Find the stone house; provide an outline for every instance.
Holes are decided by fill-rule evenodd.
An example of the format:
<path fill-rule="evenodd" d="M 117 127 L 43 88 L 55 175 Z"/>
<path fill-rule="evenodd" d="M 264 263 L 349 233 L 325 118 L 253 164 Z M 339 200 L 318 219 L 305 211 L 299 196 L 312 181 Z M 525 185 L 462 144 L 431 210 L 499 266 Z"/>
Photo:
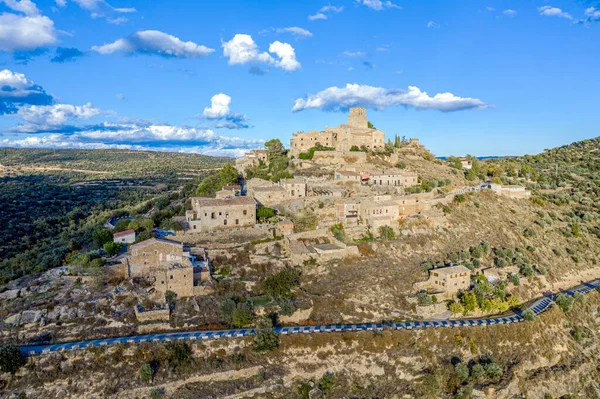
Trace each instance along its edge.
<path fill-rule="evenodd" d="M 521 198 L 519 199 L 529 198 L 531 195 L 531 191 L 527 190 L 524 186 L 514 185 L 504 185 L 492 183 L 489 186 L 491 191 L 499 195 L 505 196 L 511 198 Z"/>
<path fill-rule="evenodd" d="M 361 203 L 360 212 L 360 217 L 365 224 L 375 230 L 383 226 L 389 226 L 393 228 L 397 228 L 399 217 L 399 206 L 395 201 L 389 200 L 383 200 L 381 201 L 365 201 Z"/>
<path fill-rule="evenodd" d="M 439 299 L 449 299 L 455 296 L 459 291 L 469 289 L 471 281 L 471 270 L 462 265 L 449 266 L 451 267 L 438 268 L 429 270 L 429 279 L 423 282 L 414 283 L 417 290 L 428 290 L 437 295 Z"/>
<path fill-rule="evenodd" d="M 278 228 L 279 234 L 285 236 L 293 233 L 294 231 L 294 224 L 290 219 L 286 218 L 281 218 L 278 223 Z"/>
<path fill-rule="evenodd" d="M 417 173 L 398 169 L 389 169 L 385 170 L 381 170 L 367 171 L 363 172 L 363 178 L 368 184 L 373 185 L 385 186 L 408 187 L 416 185 L 418 182 L 418 178 Z"/>
<path fill-rule="evenodd" d="M 470 159 L 464 158 L 460 158 L 460 161 L 463 169 L 465 169 L 470 170 L 472 167 L 472 162 Z"/>
<path fill-rule="evenodd" d="M 134 243 L 136 238 L 136 234 L 135 230 L 131 229 L 129 230 L 128 230 L 116 233 L 113 234 L 113 242 L 123 244 L 123 245 L 128 244 Z"/>
<path fill-rule="evenodd" d="M 260 150 L 256 149 L 258 150 L 253 150 L 247 153 L 243 156 L 235 160 L 234 166 L 240 174 L 244 175 L 247 168 L 259 166 L 261 162 L 268 166 L 268 155 L 266 150 Z"/>
<path fill-rule="evenodd" d="M 256 225 L 256 202 L 253 198 L 245 196 L 236 196 L 227 198 L 217 199 L 196 197 L 191 199 L 193 209 L 186 212 L 186 219 L 192 232 L 202 232 L 232 228 L 247 227 Z"/>
<path fill-rule="evenodd" d="M 305 179 L 296 177 L 291 179 L 282 179 L 280 182 L 280 186 L 286 190 L 288 198 L 292 199 L 297 198 L 303 198 L 307 196 L 308 192 L 307 187 L 307 183 Z"/>
<path fill-rule="evenodd" d="M 268 186 L 261 186 L 250 189 L 247 191 L 248 196 L 253 197 L 259 204 L 264 205 L 269 205 L 277 203 L 284 201 L 288 199 L 288 193 L 285 188 L 275 184 Z"/>
<path fill-rule="evenodd" d="M 334 178 L 335 182 L 342 182 L 361 183 L 361 174 L 357 172 L 349 170 L 336 170 L 334 173 Z"/>
<path fill-rule="evenodd" d="M 290 153 L 297 159 L 301 152 L 305 152 L 319 144 L 326 147 L 334 148 L 338 151 L 350 151 L 353 146 L 360 147 L 364 146 L 369 149 L 383 148 L 385 144 L 385 133 L 376 129 L 369 128 L 368 121 L 365 108 L 357 107 L 350 109 L 347 124 L 342 124 L 335 128 L 326 127 L 324 131 L 311 131 L 306 133 L 300 132 L 293 134 L 290 143 Z"/>
<path fill-rule="evenodd" d="M 335 201 L 336 213 L 336 221 L 344 226 L 357 226 L 359 222 L 361 206 L 361 202 L 356 199 L 343 199 Z"/>

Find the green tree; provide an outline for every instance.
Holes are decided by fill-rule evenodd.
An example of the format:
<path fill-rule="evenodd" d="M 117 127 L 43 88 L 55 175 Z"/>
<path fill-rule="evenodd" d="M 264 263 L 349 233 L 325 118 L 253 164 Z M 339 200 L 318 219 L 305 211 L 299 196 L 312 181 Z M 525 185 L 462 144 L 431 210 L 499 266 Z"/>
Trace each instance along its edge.
<path fill-rule="evenodd" d="M 376 129 L 374 125 L 369 121 L 368 122 L 368 128 L 371 129 Z"/>
<path fill-rule="evenodd" d="M 116 243 L 111 241 L 104 244 L 104 250 L 108 256 L 114 256 L 118 254 L 122 247 L 121 243 Z"/>
<path fill-rule="evenodd" d="M 172 365 L 176 368 L 182 366 L 184 366 L 190 363 L 192 359 L 192 351 L 190 347 L 187 343 L 176 342 L 174 343 L 167 343 L 166 347 L 168 354 L 168 359 L 171 365 Z"/>
<path fill-rule="evenodd" d="M 150 363 L 145 363 L 140 367 L 139 372 L 139 373 L 141 380 L 147 382 L 151 382 L 154 376 L 154 369 Z"/>
<path fill-rule="evenodd" d="M 121 220 L 120 220 L 116 223 L 114 228 L 113 231 L 115 233 L 128 230 L 129 229 L 129 225 L 131 221 L 127 219 L 123 219 Z"/>
<path fill-rule="evenodd" d="M 113 240 L 113 235 L 111 231 L 105 228 L 100 227 L 95 229 L 92 234 L 92 238 L 96 247 L 101 248 L 104 244 Z"/>
<path fill-rule="evenodd" d="M 287 266 L 277 273 L 266 278 L 263 284 L 265 292 L 273 298 L 291 298 L 291 290 L 298 286 L 300 282 L 300 271 L 291 267 Z"/>
<path fill-rule="evenodd" d="M 474 364 L 471 370 L 471 377 L 474 382 L 479 383 L 483 380 L 483 378 L 485 375 L 485 371 L 484 367 L 480 364 Z"/>
<path fill-rule="evenodd" d="M 524 320 L 529 321 L 534 321 L 536 316 L 535 317 L 535 313 L 530 309 L 526 309 L 522 314 Z"/>
<path fill-rule="evenodd" d="M 461 302 L 464 308 L 464 313 L 466 313 L 474 311 L 477 309 L 477 298 L 474 292 L 465 292 L 461 297 Z"/>
<path fill-rule="evenodd" d="M 230 299 L 226 299 L 226 300 L 222 302 L 220 306 L 220 310 L 221 320 L 228 325 L 232 325 L 233 324 L 232 317 L 233 313 L 236 308 L 236 304 L 234 300 Z"/>
<path fill-rule="evenodd" d="M 451 313 L 456 314 L 464 313 L 464 308 L 462 304 L 458 302 L 454 301 L 451 301 L 448 306 L 448 307 L 451 312 Z"/>
<path fill-rule="evenodd" d="M 380 226 L 378 229 L 379 236 L 381 239 L 388 240 L 394 240 L 396 237 L 395 232 L 392 227 L 388 226 Z"/>
<path fill-rule="evenodd" d="M 233 312 L 231 317 L 233 326 L 240 328 L 251 324 L 254 319 L 254 314 L 251 307 L 248 303 L 239 303 Z"/>
<path fill-rule="evenodd" d="M 14 345 L 6 345 L 0 349 L 0 370 L 6 373 L 6 372 L 10 373 L 14 375 L 19 369 L 26 364 L 26 360 L 20 350 L 18 346 Z"/>
<path fill-rule="evenodd" d="M 570 296 L 566 294 L 560 294 L 555 298 L 555 303 L 566 313 L 570 312 L 572 310 L 574 301 L 573 297 Z"/>
<path fill-rule="evenodd" d="M 270 162 L 277 158 L 281 157 L 285 155 L 285 149 L 282 143 L 279 139 L 274 139 L 267 141 L 264 145 L 267 152 L 267 157 Z"/>
<path fill-rule="evenodd" d="M 174 291 L 168 290 L 165 293 L 165 300 L 166 302 L 171 304 L 175 302 L 177 298 L 177 294 Z"/>
<path fill-rule="evenodd" d="M 273 325 L 272 321 L 270 317 L 265 316 L 258 319 L 256 325 L 255 329 L 254 342 L 254 349 L 259 352 L 263 352 L 270 351 L 277 349 L 279 342 L 279 338 L 273 329 Z"/>

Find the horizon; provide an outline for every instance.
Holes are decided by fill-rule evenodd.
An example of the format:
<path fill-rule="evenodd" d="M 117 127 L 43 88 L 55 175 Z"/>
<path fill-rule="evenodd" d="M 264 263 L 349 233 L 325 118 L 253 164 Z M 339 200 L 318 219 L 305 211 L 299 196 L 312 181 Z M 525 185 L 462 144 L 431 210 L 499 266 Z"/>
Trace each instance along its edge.
<path fill-rule="evenodd" d="M 543 153 L 547 149 L 598 136 L 595 118 L 595 99 L 600 83 L 594 79 L 600 55 L 590 50 L 599 40 L 600 5 L 596 2 L 542 1 L 487 1 L 479 4 L 432 1 L 420 5 L 401 1 L 359 0 L 255 3 L 241 0 L 209 4 L 190 3 L 176 9 L 166 2 L 145 3 L 139 0 L 92 0 L 18 1 L 0 0 L 0 20 L 8 29 L 0 34 L 0 147 L 29 148 L 121 149 L 178 152 L 237 157 L 275 137 L 287 147 L 294 132 L 316 130 L 345 123 L 349 107 L 365 106 L 370 121 L 390 139 L 396 135 L 416 138 L 438 157 L 456 156 L 501 157 Z"/>

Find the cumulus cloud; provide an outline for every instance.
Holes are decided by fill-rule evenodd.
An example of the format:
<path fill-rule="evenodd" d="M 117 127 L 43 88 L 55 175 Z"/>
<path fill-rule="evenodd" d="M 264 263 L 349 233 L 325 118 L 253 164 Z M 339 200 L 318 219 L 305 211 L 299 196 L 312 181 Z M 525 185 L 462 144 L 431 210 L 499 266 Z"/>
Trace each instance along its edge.
<path fill-rule="evenodd" d="M 313 15 L 308 16 L 308 19 L 312 21 L 317 20 L 327 20 L 329 15 L 342 12 L 344 8 L 343 6 L 335 6 L 328 4 L 330 5 L 323 6 L 318 12 Z"/>
<path fill-rule="evenodd" d="M 538 7 L 538 11 L 540 15 L 558 17 L 573 20 L 573 17 L 568 13 L 563 11 L 562 9 L 554 7 L 547 5 L 549 6 L 546 6 Z"/>
<path fill-rule="evenodd" d="M 90 102 L 81 106 L 77 106 L 69 104 L 36 105 L 24 106 L 18 109 L 17 114 L 23 121 L 23 123 L 14 128 L 13 131 L 35 133 L 60 130 L 64 128 L 68 121 L 89 119 L 102 113 L 100 109 L 93 107 Z"/>
<path fill-rule="evenodd" d="M 30 51 L 49 46 L 57 43 L 57 34 L 52 20 L 46 16 L 41 15 L 36 5 L 29 0 L 0 0 L 2 2 L 12 10 L 22 14 L 4 13 L 0 14 L 0 50 L 8 52 L 23 51 Z"/>
<path fill-rule="evenodd" d="M 13 140 L 9 139 L 0 140 L 0 146 L 20 147 L 29 148 L 34 147 L 57 148 L 105 149 L 112 148 L 160 151 L 197 153 L 218 156 L 240 156 L 249 150 L 260 147 L 264 144 L 264 140 L 248 140 L 236 137 L 230 137 L 215 134 L 212 130 L 186 126 L 176 126 L 164 124 L 151 124 L 142 122 L 114 123 L 105 122 L 101 124 L 85 126 L 71 133 L 55 133 L 44 135 L 30 136 Z"/>
<path fill-rule="evenodd" d="M 0 71 L 0 115 L 5 114 L 13 113 L 17 112 L 18 108 L 24 105 L 47 105 L 53 103 L 53 97 L 45 92 L 43 88 L 32 81 L 23 74 L 4 69 Z"/>
<path fill-rule="evenodd" d="M 69 48 L 57 47 L 55 56 L 49 61 L 56 63 L 62 63 L 74 61 L 78 58 L 83 56 L 85 54 L 77 48 Z"/>
<path fill-rule="evenodd" d="M 414 86 L 409 86 L 408 90 L 394 89 L 355 84 L 348 84 L 344 87 L 330 87 L 316 94 L 312 94 L 296 100 L 291 112 L 296 112 L 312 108 L 328 111 L 346 111 L 349 107 L 360 106 L 380 110 L 393 106 L 403 106 L 422 110 L 431 109 L 446 112 L 484 108 L 488 106 L 481 100 L 476 98 L 462 98 L 450 93 L 439 93 L 432 97 L 425 92 Z"/>
<path fill-rule="evenodd" d="M 232 113 L 230 110 L 231 97 L 223 93 L 215 94 L 211 99 L 211 106 L 204 109 L 203 114 L 203 118 L 211 120 L 221 120 L 214 126 L 218 128 L 241 129 L 250 127 L 244 122 L 248 119 L 245 115 Z"/>
<path fill-rule="evenodd" d="M 590 7 L 585 10 L 585 18 L 577 22 L 582 23 L 589 23 L 593 22 L 600 21 L 600 9 L 598 9 L 594 7 Z"/>
<path fill-rule="evenodd" d="M 517 11 L 510 9 L 508 9 L 503 11 L 503 14 L 509 17 L 513 17 L 517 15 Z"/>
<path fill-rule="evenodd" d="M 366 6 L 371 9 L 376 11 L 380 11 L 382 10 L 391 8 L 402 9 L 402 7 L 391 2 L 392 1 L 372 0 L 357 0 L 356 2 L 357 4 Z"/>
<path fill-rule="evenodd" d="M 429 21 L 427 24 L 427 28 L 436 28 L 440 26 L 435 22 L 433 21 Z"/>
<path fill-rule="evenodd" d="M 214 50 L 203 45 L 199 45 L 191 41 L 185 42 L 176 37 L 160 31 L 154 30 L 147 30 L 145 31 L 139 31 L 128 37 L 119 39 L 114 42 L 100 46 L 93 46 L 92 50 L 104 55 L 119 52 L 129 54 L 154 54 L 166 57 L 193 58 L 210 55 Z"/>
<path fill-rule="evenodd" d="M 297 61 L 294 48 L 287 43 L 276 41 L 270 44 L 269 48 L 269 52 L 275 54 L 279 59 L 275 59 L 267 52 L 260 52 L 258 47 L 250 35 L 244 34 L 236 34 L 230 41 L 222 42 L 223 51 L 223 55 L 228 58 L 229 65 L 258 64 L 262 63 L 284 69 L 287 71 L 293 71 L 300 68 L 301 64 Z"/>

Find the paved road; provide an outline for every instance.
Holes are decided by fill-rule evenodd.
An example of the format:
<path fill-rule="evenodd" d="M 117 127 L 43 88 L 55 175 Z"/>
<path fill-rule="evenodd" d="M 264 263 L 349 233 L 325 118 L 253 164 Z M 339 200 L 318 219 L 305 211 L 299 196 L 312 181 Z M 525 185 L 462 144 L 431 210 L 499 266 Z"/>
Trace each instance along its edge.
<path fill-rule="evenodd" d="M 523 321 L 522 312 L 518 312 L 496 317 L 456 320 L 436 320 L 408 322 L 386 323 L 339 324 L 293 327 L 278 327 L 274 329 L 276 333 L 281 335 L 323 333 L 328 332 L 379 331 L 386 329 L 395 330 L 405 330 L 431 328 L 472 327 L 514 323 Z M 131 336 L 44 345 L 27 345 L 19 347 L 25 355 L 35 355 L 117 344 L 148 342 L 166 342 L 184 340 L 203 340 L 225 338 L 245 337 L 254 334 L 254 328 L 242 329 L 206 331 L 182 332 Z M 539 314 L 547 310 L 553 303 L 554 295 L 550 295 L 534 301 L 528 308 Z M 600 279 L 571 288 L 563 292 L 571 296 L 578 292 L 586 294 L 600 285 Z"/>

